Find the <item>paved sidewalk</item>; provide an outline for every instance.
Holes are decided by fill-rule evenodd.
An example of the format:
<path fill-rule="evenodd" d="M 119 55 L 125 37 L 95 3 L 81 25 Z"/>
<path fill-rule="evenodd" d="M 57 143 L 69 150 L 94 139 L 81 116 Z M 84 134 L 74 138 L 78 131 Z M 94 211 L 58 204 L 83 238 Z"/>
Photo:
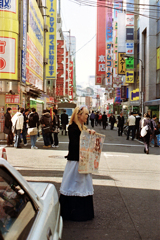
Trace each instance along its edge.
<path fill-rule="evenodd" d="M 155 155 L 135 154 L 128 152 L 122 152 L 113 151 L 111 152 L 103 152 L 101 157 L 99 174 L 93 176 L 93 182 L 95 191 L 94 198 L 95 217 L 93 221 L 83 222 L 64 222 L 63 240 L 81 240 L 85 239 L 92 240 L 106 239 L 111 240 L 160 240 L 160 163 L 160 155 Z M 66 161 L 64 158 L 68 151 L 50 150 L 40 150 L 7 148 L 7 154 L 8 160 L 28 181 L 41 181 L 54 183 L 58 191 L 61 183 Z"/>

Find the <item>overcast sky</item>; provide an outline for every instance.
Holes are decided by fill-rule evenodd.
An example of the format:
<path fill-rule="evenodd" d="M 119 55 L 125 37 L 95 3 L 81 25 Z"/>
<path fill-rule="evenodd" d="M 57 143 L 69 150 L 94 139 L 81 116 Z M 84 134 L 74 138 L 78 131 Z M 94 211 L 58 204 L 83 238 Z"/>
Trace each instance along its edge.
<path fill-rule="evenodd" d="M 61 0 L 61 9 L 62 25 L 63 31 L 68 31 L 70 28 L 71 32 L 71 36 L 75 36 L 76 38 L 76 49 L 77 51 L 85 44 L 90 40 L 93 38 L 96 33 L 96 8 L 83 6 L 80 6 L 74 3 L 69 0 Z M 76 76 L 77 84 L 82 84 L 80 85 L 86 86 L 88 82 L 88 79 L 90 75 L 95 75 L 95 68 L 96 46 L 96 36 L 92 41 L 88 43 L 85 47 L 76 54 Z"/>

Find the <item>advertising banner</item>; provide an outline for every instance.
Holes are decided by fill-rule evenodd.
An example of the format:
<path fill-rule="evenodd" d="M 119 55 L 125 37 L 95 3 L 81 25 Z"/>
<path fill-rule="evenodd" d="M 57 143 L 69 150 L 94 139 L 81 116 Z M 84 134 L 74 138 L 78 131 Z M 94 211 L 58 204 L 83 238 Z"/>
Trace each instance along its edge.
<path fill-rule="evenodd" d="M 73 61 L 70 61 L 69 66 L 69 97 L 70 101 L 73 101 Z"/>
<path fill-rule="evenodd" d="M 9 95 L 5 95 L 5 103 L 8 104 L 19 104 L 20 100 L 20 96 L 18 95 L 11 95 L 7 94 Z"/>
<path fill-rule="evenodd" d="M 118 2 L 116 1 L 118 0 L 114 0 L 114 7 L 113 12 L 114 16 L 113 20 L 114 18 L 113 25 L 113 82 L 117 82 L 118 70 L 118 13 L 121 13 L 123 8 L 122 9 L 123 5 L 122 1 Z M 115 88 L 120 87 L 119 85 L 115 84 L 114 86 Z"/>
<path fill-rule="evenodd" d="M 48 9 L 46 10 L 46 14 L 50 16 L 51 17 L 47 17 L 46 24 L 49 26 L 49 30 L 47 34 L 46 32 L 46 58 L 48 58 L 48 63 L 46 66 L 46 79 L 55 79 L 57 78 L 56 73 L 57 69 L 56 65 L 57 61 L 57 44 L 56 35 L 57 27 L 56 29 L 57 21 L 57 0 L 46 0 L 46 5 Z"/>
<path fill-rule="evenodd" d="M 134 28 L 126 28 L 126 40 L 134 40 Z"/>
<path fill-rule="evenodd" d="M 96 72 L 95 85 L 102 85 L 102 81 L 101 76 L 104 75 L 105 75 L 105 61 L 106 37 L 106 28 L 105 11 L 105 7 L 97 7 L 97 27 L 96 44 Z M 101 4 L 101 1 L 99 0 L 97 0 L 97 4 Z"/>
<path fill-rule="evenodd" d="M 134 69 L 134 58 L 132 57 L 130 57 L 126 59 L 125 62 L 126 69 Z"/>
<path fill-rule="evenodd" d="M 106 85 L 108 85 L 108 87 L 112 87 L 112 66 L 113 68 L 112 59 L 112 47 L 113 39 L 112 22 L 112 0 L 110 0 L 107 2 L 106 15 Z"/>
<path fill-rule="evenodd" d="M 126 54 L 134 54 L 134 42 L 127 42 L 126 45 Z"/>
<path fill-rule="evenodd" d="M 29 0 L 29 23 L 27 37 L 27 46 L 26 67 L 26 83 L 31 84 L 42 90 L 43 88 L 43 52 L 44 42 L 43 43 L 44 36 L 43 38 L 44 30 L 44 24 L 42 15 L 38 7 L 36 0 Z"/>
<path fill-rule="evenodd" d="M 126 26 L 129 27 L 134 27 L 134 14 L 126 14 Z"/>
<path fill-rule="evenodd" d="M 126 75 L 125 82 L 126 84 L 133 83 L 134 83 L 134 71 L 126 71 Z"/>
<path fill-rule="evenodd" d="M 23 0 L 23 43 L 22 58 L 22 82 L 25 83 L 26 81 L 26 61 L 27 45 L 27 0 Z"/>
<path fill-rule="evenodd" d="M 139 99 L 139 89 L 136 89 L 130 92 L 130 101 L 138 101 Z"/>
<path fill-rule="evenodd" d="M 88 131 L 85 131 L 83 130 L 80 136 L 80 152 L 79 167 L 78 169 L 79 173 L 97 173 L 98 171 L 101 153 L 103 146 L 104 141 L 105 139 L 105 135 L 102 135 L 97 133 L 94 135 L 89 134 Z"/>
<path fill-rule="evenodd" d="M 64 40 L 57 40 L 57 67 L 58 65 L 57 72 L 56 89 L 56 94 L 59 98 L 59 96 L 63 96 L 64 94 L 65 80 L 64 76 L 65 78 L 65 53 Z"/>
<path fill-rule="evenodd" d="M 18 36 L 19 30 L 18 25 L 18 0 L 8 1 L 4 0 L 0 0 L 0 20 L 1 18 L 0 25 L 0 79 L 5 79 L 18 80 L 18 64 L 17 60 L 18 52 Z"/>
<path fill-rule="evenodd" d="M 122 52 L 124 53 L 118 53 L 118 74 L 121 75 L 125 75 L 125 69 L 126 71 L 125 64 L 125 58 L 124 60 L 123 55 L 126 53 Z"/>

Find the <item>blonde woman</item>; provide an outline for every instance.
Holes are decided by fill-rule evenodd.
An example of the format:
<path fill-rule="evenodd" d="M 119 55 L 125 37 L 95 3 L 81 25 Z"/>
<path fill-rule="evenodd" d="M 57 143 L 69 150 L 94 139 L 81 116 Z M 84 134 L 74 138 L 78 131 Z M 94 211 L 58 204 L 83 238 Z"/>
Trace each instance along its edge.
<path fill-rule="evenodd" d="M 86 126 L 83 125 L 86 123 L 88 116 L 88 110 L 86 106 L 81 106 L 80 108 L 76 107 L 71 117 L 68 129 L 69 141 L 69 152 L 67 158 L 67 162 L 63 176 L 63 178 L 60 190 L 61 195 L 60 196 L 61 210 L 61 214 L 64 220 L 81 221 L 85 221 L 90 220 L 94 218 L 93 197 L 94 191 L 92 181 L 92 174 L 79 174 L 78 171 L 79 151 L 80 135 L 82 130 L 87 130 Z M 88 130 L 92 135 L 96 132 L 92 130 Z"/>

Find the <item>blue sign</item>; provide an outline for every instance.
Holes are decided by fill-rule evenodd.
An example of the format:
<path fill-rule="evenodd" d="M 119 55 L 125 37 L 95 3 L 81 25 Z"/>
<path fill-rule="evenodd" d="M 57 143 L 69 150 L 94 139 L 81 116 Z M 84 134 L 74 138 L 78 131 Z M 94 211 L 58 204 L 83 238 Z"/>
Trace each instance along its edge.
<path fill-rule="evenodd" d="M 25 83 L 26 81 L 26 60 L 27 44 L 27 0 L 23 0 L 23 43 L 22 58 L 22 82 Z"/>
<path fill-rule="evenodd" d="M 11 9 L 11 0 L 0 0 L 0 9 L 6 10 L 7 8 L 7 10 Z"/>

